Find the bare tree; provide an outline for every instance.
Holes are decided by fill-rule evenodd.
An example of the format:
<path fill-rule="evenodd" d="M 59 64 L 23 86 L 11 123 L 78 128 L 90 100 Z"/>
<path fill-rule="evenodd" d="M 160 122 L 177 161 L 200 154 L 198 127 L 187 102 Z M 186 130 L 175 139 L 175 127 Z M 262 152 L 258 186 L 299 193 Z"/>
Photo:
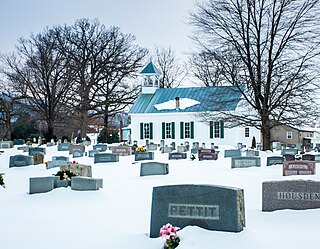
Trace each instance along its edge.
<path fill-rule="evenodd" d="M 70 63 L 75 76 L 74 79 L 74 94 L 70 96 L 69 101 L 75 109 L 75 114 L 78 114 L 79 125 L 82 138 L 86 138 L 86 132 L 91 114 L 96 115 L 95 109 L 97 106 L 97 97 L 100 97 L 104 87 L 106 83 L 118 84 L 124 76 L 123 75 L 130 73 L 132 69 L 139 64 L 139 59 L 135 62 L 135 56 L 139 57 L 141 52 L 143 54 L 146 52 L 139 47 L 131 45 L 136 38 L 130 34 L 124 34 L 116 27 L 112 27 L 108 29 L 97 20 L 79 19 L 74 25 L 70 26 L 58 27 L 56 30 L 57 37 L 61 41 L 59 47 Z M 126 65 L 131 63 L 135 64 L 129 70 Z"/>
<path fill-rule="evenodd" d="M 228 121 L 234 125 L 253 125 L 261 130 L 264 150 L 270 149 L 270 130 L 275 126 L 282 124 L 297 125 L 306 124 L 312 124 L 319 114 L 319 109 L 314 101 L 320 87 L 316 84 L 319 70 L 317 61 L 319 53 L 320 32 L 318 28 L 320 23 L 319 14 L 319 0 L 284 0 L 280 1 L 274 0 L 210 0 L 206 2 L 198 2 L 196 11 L 191 14 L 191 22 L 196 28 L 193 38 L 200 48 L 200 52 L 205 52 L 215 65 L 222 69 L 222 76 L 225 83 L 235 86 L 242 93 L 243 103 L 247 107 L 236 113 L 232 112 L 223 113 Z M 210 104 L 222 104 L 216 102 Z"/>
<path fill-rule="evenodd" d="M 4 61 L 7 68 L 5 71 L 6 76 L 14 83 L 14 89 L 27 98 L 30 105 L 26 106 L 38 114 L 36 118 L 40 121 L 45 121 L 47 128 L 46 138 L 50 139 L 54 137 L 54 125 L 67 97 L 71 84 L 72 77 L 69 73 L 67 62 L 62 54 L 57 49 L 57 40 L 53 31 L 47 28 L 42 34 L 32 35 L 28 39 L 20 38 L 17 48 L 17 55 L 6 56 Z"/>
<path fill-rule="evenodd" d="M 188 72 L 186 64 L 181 63 L 177 57 L 174 50 L 170 47 L 167 48 L 163 47 L 156 47 L 155 50 L 155 63 L 161 74 L 160 81 L 160 88 L 167 88 L 178 87 L 188 74 Z"/>

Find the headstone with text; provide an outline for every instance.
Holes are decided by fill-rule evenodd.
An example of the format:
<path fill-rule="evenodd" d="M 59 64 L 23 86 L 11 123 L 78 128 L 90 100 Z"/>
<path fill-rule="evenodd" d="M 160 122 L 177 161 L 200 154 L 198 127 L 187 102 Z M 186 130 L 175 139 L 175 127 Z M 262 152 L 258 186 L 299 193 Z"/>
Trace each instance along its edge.
<path fill-rule="evenodd" d="M 53 161 L 48 161 L 46 164 L 46 169 L 56 168 L 57 167 L 61 167 L 61 166 L 70 164 L 72 163 L 68 161 L 58 160 L 51 160 Z"/>
<path fill-rule="evenodd" d="M 141 163 L 140 170 L 140 176 L 161 175 L 165 175 L 169 173 L 169 166 L 167 163 L 155 162 L 147 162 L 145 163 Z"/>
<path fill-rule="evenodd" d="M 58 151 L 69 151 L 69 150 L 71 143 L 67 142 L 63 142 L 65 143 L 59 143 L 58 146 Z"/>
<path fill-rule="evenodd" d="M 146 144 L 147 151 L 153 151 L 157 150 L 158 147 L 157 144 L 151 143 L 147 145 Z"/>
<path fill-rule="evenodd" d="M 216 160 L 218 159 L 218 155 L 216 154 L 214 149 L 204 149 L 202 148 L 198 150 L 198 155 L 199 161 L 206 160 Z"/>
<path fill-rule="evenodd" d="M 102 152 L 106 151 L 108 148 L 109 147 L 105 144 L 95 144 L 97 145 L 93 145 L 93 150 L 99 151 Z"/>
<path fill-rule="evenodd" d="M 231 168 L 241 168 L 256 167 L 260 167 L 261 165 L 261 161 L 260 157 L 248 157 L 242 156 L 244 157 L 232 157 L 231 160 Z"/>
<path fill-rule="evenodd" d="M 187 153 L 183 153 L 174 152 L 170 153 L 169 154 L 169 160 L 175 160 L 186 159 L 187 157 Z"/>
<path fill-rule="evenodd" d="M 73 158 L 76 158 L 83 157 L 83 153 L 85 153 L 80 149 L 73 149 L 72 156 L 73 154 Z"/>
<path fill-rule="evenodd" d="M 94 157 L 95 154 L 98 154 L 103 151 L 97 150 L 93 149 L 95 150 L 89 150 L 88 153 L 88 157 Z"/>
<path fill-rule="evenodd" d="M 112 154 L 116 154 L 120 156 L 127 156 L 132 154 L 132 150 L 131 146 L 113 146 L 112 149 Z"/>
<path fill-rule="evenodd" d="M 298 160 L 296 161 L 284 161 L 283 164 L 283 176 L 296 175 L 314 175 L 316 172 L 316 162 L 314 161 Z"/>
<path fill-rule="evenodd" d="M 150 151 L 148 152 L 136 152 L 135 155 L 135 161 L 148 160 L 153 160 L 154 158 L 154 152 Z"/>
<path fill-rule="evenodd" d="M 275 165 L 277 164 L 281 164 L 282 166 L 284 159 L 284 157 L 280 156 L 269 156 L 271 157 L 267 157 L 267 166 Z"/>
<path fill-rule="evenodd" d="M 25 166 L 34 165 L 34 161 L 33 156 L 19 155 L 13 155 L 15 156 L 10 156 L 9 163 L 9 168 L 12 167 L 21 167 Z"/>
<path fill-rule="evenodd" d="M 118 154 L 106 153 L 99 153 L 94 155 L 94 163 L 101 163 L 118 162 L 119 160 L 119 156 Z"/>
<path fill-rule="evenodd" d="M 320 208 L 320 181 L 304 180 L 290 180 L 286 181 L 267 181 L 262 183 L 262 211 L 272 211 L 285 209 L 289 209 L 302 210 L 309 209 Z"/>
<path fill-rule="evenodd" d="M 244 193 L 242 189 L 237 188 L 211 185 L 171 185 L 167 186 L 153 187 L 150 232 L 150 237 L 154 238 L 159 236 L 159 229 L 165 224 L 170 223 L 181 228 L 191 225 L 195 225 L 210 230 L 237 232 L 241 232 L 245 226 Z"/>
<path fill-rule="evenodd" d="M 298 153 L 298 149 L 294 148 L 286 148 L 282 150 L 282 155 L 288 154 L 293 155 L 299 154 Z"/>
<path fill-rule="evenodd" d="M 74 173 L 75 173 L 79 176 L 92 177 L 92 169 L 91 165 L 77 164 L 67 164 L 69 165 L 64 165 L 60 166 L 60 170 L 69 170 Z"/>
<path fill-rule="evenodd" d="M 224 151 L 224 155 L 225 159 L 227 157 L 240 157 L 242 154 L 240 149 L 231 149 L 230 150 L 226 150 Z"/>

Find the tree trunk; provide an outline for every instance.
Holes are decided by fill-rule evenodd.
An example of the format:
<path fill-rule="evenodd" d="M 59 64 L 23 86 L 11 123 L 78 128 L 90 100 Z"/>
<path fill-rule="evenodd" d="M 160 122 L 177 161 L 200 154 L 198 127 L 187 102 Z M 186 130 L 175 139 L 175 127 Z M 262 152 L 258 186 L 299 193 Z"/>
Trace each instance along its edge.
<path fill-rule="evenodd" d="M 271 135 L 271 131 L 270 124 L 269 120 L 263 119 L 262 120 L 262 125 L 261 130 L 263 151 L 270 150 L 271 150 L 271 140 L 270 142 Z"/>
<path fill-rule="evenodd" d="M 6 131 L 5 138 L 10 141 L 12 140 L 12 132 L 11 119 L 11 115 L 10 110 L 7 110 L 6 113 L 6 121 L 5 119 Z"/>
<path fill-rule="evenodd" d="M 108 128 L 109 128 L 108 126 L 109 120 L 108 107 L 106 107 L 104 115 L 104 125 L 102 137 L 104 143 L 107 143 L 108 141 L 108 137 L 109 133 Z"/>

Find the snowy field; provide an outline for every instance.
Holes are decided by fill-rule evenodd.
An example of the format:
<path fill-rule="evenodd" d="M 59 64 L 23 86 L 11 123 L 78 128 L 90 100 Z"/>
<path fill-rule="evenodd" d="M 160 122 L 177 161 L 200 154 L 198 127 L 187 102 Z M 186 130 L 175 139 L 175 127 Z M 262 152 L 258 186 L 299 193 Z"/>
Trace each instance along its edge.
<path fill-rule="evenodd" d="M 74 159 L 79 163 L 92 165 L 93 177 L 103 178 L 103 188 L 98 191 L 74 191 L 69 188 L 59 188 L 47 193 L 29 195 L 29 177 L 49 176 L 57 172 L 58 168 L 47 170 L 44 164 L 33 166 L 9 168 L 9 157 L 14 154 L 23 154 L 15 148 L 7 149 L 0 156 L 0 172 L 4 173 L 5 189 L 0 187 L 0 249 L 7 249 L 154 249 L 161 249 L 163 245 L 163 238 L 149 238 L 152 192 L 153 186 L 158 186 L 178 184 L 210 184 L 237 187 L 244 189 L 246 226 L 243 231 L 239 233 L 211 231 L 194 226 L 188 226 L 177 232 L 181 240 L 178 249 L 281 249 L 319 249 L 320 209 L 306 210 L 285 210 L 270 212 L 262 212 L 262 181 L 279 180 L 306 179 L 319 180 L 319 165 L 317 165 L 317 174 L 310 176 L 282 176 L 282 165 L 278 165 L 266 167 L 266 157 L 274 154 L 260 152 L 262 167 L 253 167 L 245 169 L 231 169 L 231 158 L 223 158 L 223 149 L 217 161 L 168 160 L 168 154 L 155 153 L 155 161 L 169 163 L 169 175 L 140 177 L 140 162 L 134 164 L 134 156 L 122 156 L 118 163 L 105 163 L 93 164 L 93 158 L 85 157 Z M 51 161 L 53 155 L 69 156 L 65 151 L 57 151 L 57 147 L 47 147 L 44 161 Z M 93 146 L 88 146 L 85 151 L 91 150 Z M 70 156 L 70 161 L 75 160 Z"/>

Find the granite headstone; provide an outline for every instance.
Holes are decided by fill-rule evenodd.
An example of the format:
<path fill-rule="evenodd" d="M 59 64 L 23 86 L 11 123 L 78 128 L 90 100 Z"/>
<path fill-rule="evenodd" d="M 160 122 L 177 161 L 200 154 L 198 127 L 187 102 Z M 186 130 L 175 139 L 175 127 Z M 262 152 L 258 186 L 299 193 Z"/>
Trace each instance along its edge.
<path fill-rule="evenodd" d="M 167 163 L 155 162 L 148 162 L 144 163 L 141 163 L 140 170 L 140 176 L 158 175 L 165 175 L 169 173 L 169 166 Z"/>

